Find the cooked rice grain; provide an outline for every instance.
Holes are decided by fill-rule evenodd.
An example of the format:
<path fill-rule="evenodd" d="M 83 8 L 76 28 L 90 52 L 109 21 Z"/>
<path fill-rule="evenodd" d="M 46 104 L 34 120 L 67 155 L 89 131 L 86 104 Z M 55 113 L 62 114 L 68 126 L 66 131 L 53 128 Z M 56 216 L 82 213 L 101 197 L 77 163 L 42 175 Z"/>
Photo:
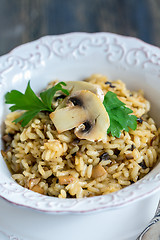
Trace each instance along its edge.
<path fill-rule="evenodd" d="M 144 177 L 155 165 L 160 155 L 159 144 L 159 137 L 160 129 L 157 129 L 153 119 L 148 116 L 148 112 L 150 108 L 150 103 L 144 97 L 142 91 L 134 92 L 127 90 L 125 84 L 119 80 L 111 82 L 104 76 L 99 74 L 90 76 L 86 81 L 97 85 L 103 90 L 104 94 L 108 91 L 112 91 L 116 93 L 119 99 L 125 103 L 130 108 L 131 108 L 136 116 L 143 119 L 142 123 L 138 123 L 137 129 L 134 131 L 130 129 L 128 133 L 123 131 L 120 138 L 118 139 L 109 135 L 107 141 L 93 142 L 77 139 L 72 130 L 58 134 L 48 115 L 44 113 L 40 113 L 24 128 L 21 127 L 20 123 L 16 124 L 12 121 L 20 116 L 22 112 L 16 112 L 8 114 L 5 121 L 5 134 L 12 134 L 13 138 L 11 143 L 6 143 L 6 152 L 3 151 L 3 156 L 12 172 L 12 177 L 22 186 L 39 193 L 60 198 L 67 198 L 74 197 L 79 198 L 107 194 L 121 189 Z M 97 166 L 101 166 L 96 169 L 102 172 L 94 174 L 97 178 L 93 179 L 93 170 L 94 172 Z M 60 177 L 69 180 L 63 181 L 59 181 Z M 50 87 L 56 82 L 51 82 Z"/>

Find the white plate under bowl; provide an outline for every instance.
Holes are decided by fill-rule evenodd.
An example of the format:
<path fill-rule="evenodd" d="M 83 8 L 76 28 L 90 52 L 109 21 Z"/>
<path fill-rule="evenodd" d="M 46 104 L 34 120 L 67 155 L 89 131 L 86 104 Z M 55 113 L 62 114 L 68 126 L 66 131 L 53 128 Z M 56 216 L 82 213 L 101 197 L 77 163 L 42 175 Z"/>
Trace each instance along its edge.
<path fill-rule="evenodd" d="M 69 34 L 54 36 L 47 36 L 33 42 L 20 46 L 13 50 L 8 54 L 0 57 L 0 106 L 1 138 L 3 133 L 5 115 L 8 113 L 8 108 L 4 104 L 4 94 L 13 89 L 24 91 L 29 79 L 33 90 L 37 93 L 46 87 L 47 83 L 54 79 L 58 79 L 62 81 L 73 80 L 81 80 L 95 73 L 99 73 L 108 76 L 111 80 L 120 79 L 126 82 L 128 88 L 134 90 L 143 89 L 146 97 L 151 103 L 151 115 L 156 120 L 158 127 L 160 120 L 160 103 L 159 99 L 160 93 L 160 50 L 137 39 L 109 33 L 96 33 L 92 34 L 84 33 L 73 33 Z M 81 199 L 60 199 L 41 195 L 24 188 L 13 181 L 4 161 L 1 156 L 0 161 L 0 194 L 1 198 L 7 200 L 4 204 L 2 199 L 2 205 L 9 205 L 12 211 L 6 211 L 6 222 L 11 216 L 11 212 L 15 210 L 14 205 L 23 206 L 28 208 L 16 208 L 19 213 L 24 211 L 26 216 L 36 223 L 37 228 L 42 221 L 47 232 L 45 236 L 50 237 L 53 231 L 55 237 L 63 238 L 68 228 L 75 233 L 79 230 L 76 239 L 88 239 L 92 236 L 92 240 L 101 239 L 101 240 L 112 239 L 127 240 L 140 231 L 153 215 L 159 198 L 160 182 L 160 178 L 159 165 L 153 169 L 150 173 L 141 180 L 136 183 L 117 192 L 108 195 Z M 40 228 L 38 232 L 31 226 L 32 237 L 31 240 L 43 240 L 45 231 Z M 16 225 L 21 227 L 14 228 L 11 223 L 8 228 L 12 227 L 19 235 L 24 227 L 22 223 L 25 222 L 24 216 L 22 222 L 17 220 L 20 215 L 16 217 Z M 143 214 L 136 219 L 140 208 Z M 28 232 L 26 231 L 24 240 L 28 239 Z M 68 221 L 70 221 L 74 228 L 68 226 Z M 64 230 L 60 231 L 60 222 L 63 229 Z M 46 216 L 45 212 L 53 214 Z M 3 220 L 3 230 L 6 226 Z M 0 148 L 4 148 L 1 141 Z M 68 235 L 70 240 L 72 239 L 72 235 Z M 86 235 L 82 234 L 85 228 Z M 36 213 L 33 209 L 41 211 Z M 119 213 L 121 219 L 117 219 Z M 55 227 L 51 226 L 50 220 Z M 115 234 L 115 224 L 117 229 Z M 63 225 L 66 220 L 66 226 Z M 127 230 L 125 224 L 127 224 Z"/>

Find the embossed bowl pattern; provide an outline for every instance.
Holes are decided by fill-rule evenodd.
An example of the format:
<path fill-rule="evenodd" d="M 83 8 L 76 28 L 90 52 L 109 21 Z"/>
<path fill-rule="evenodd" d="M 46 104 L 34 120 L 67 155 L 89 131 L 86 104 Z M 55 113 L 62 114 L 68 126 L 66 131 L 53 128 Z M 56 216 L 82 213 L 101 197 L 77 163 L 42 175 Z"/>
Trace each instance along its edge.
<path fill-rule="evenodd" d="M 129 88 L 134 89 L 143 89 L 148 99 L 150 100 L 153 107 L 151 113 L 158 123 L 160 119 L 157 113 L 160 109 L 160 103 L 156 100 L 160 92 L 160 84 L 159 80 L 160 74 L 160 50 L 135 38 L 125 37 L 109 33 L 96 33 L 92 34 L 84 33 L 73 33 L 64 35 L 52 36 L 47 36 L 35 41 L 16 48 L 9 53 L 0 58 L 0 108 L 1 130 L 0 134 L 2 138 L 4 126 L 3 122 L 8 111 L 7 106 L 4 105 L 4 94 L 13 89 L 24 90 L 27 82 L 30 78 L 33 88 L 37 93 L 45 87 L 48 82 L 56 78 L 63 81 L 68 80 L 80 80 L 94 73 L 101 73 L 106 75 L 113 79 L 120 79 L 124 80 Z M 153 194 L 160 189 L 160 177 L 159 164 L 148 174 L 142 179 L 136 183 L 117 192 L 107 195 L 81 199 L 62 199 L 41 195 L 19 186 L 11 177 L 11 175 L 2 157 L 0 157 L 0 196 L 10 202 L 14 204 L 52 213 L 84 213 L 110 209 L 123 206 Z M 3 143 L 1 142 L 1 148 L 3 148 Z"/>

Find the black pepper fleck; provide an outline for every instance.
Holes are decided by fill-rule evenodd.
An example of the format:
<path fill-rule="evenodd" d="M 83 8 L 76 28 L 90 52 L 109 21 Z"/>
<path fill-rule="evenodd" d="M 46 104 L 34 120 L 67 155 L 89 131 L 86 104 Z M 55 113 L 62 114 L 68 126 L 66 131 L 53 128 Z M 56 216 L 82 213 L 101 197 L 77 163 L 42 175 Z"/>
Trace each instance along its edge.
<path fill-rule="evenodd" d="M 140 163 L 138 164 L 143 168 L 141 169 L 146 169 L 147 167 L 144 160 Z"/>
<path fill-rule="evenodd" d="M 120 153 L 120 150 L 116 148 L 114 151 L 114 153 L 117 157 Z"/>
<path fill-rule="evenodd" d="M 111 82 L 107 81 L 106 80 L 105 84 L 108 85 L 110 86 L 108 87 L 115 88 L 114 84 L 113 86 Z"/>
<path fill-rule="evenodd" d="M 141 118 L 137 118 L 137 122 L 139 123 L 142 123 L 143 121 L 143 119 Z"/>
<path fill-rule="evenodd" d="M 100 161 L 104 160 L 108 160 L 110 157 L 108 153 L 106 152 L 104 152 L 104 153 L 100 155 Z"/>
<path fill-rule="evenodd" d="M 81 140 L 77 138 L 73 140 L 72 145 L 76 146 L 80 141 Z"/>
<path fill-rule="evenodd" d="M 75 194 L 73 197 L 68 191 L 67 193 L 67 198 L 75 198 Z"/>
<path fill-rule="evenodd" d="M 133 143 L 130 148 L 127 150 L 129 150 L 133 151 L 136 147 Z"/>
<path fill-rule="evenodd" d="M 76 156 L 76 152 L 70 155 L 74 156 L 72 157 Z"/>

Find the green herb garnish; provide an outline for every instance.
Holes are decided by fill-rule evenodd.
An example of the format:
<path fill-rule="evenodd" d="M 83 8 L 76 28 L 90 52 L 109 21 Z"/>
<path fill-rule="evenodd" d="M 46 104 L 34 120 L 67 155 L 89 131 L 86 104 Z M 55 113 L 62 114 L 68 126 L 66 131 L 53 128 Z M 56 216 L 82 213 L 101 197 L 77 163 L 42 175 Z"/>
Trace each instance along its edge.
<path fill-rule="evenodd" d="M 26 112 L 24 113 L 18 118 L 13 121 L 16 123 L 21 122 L 21 126 L 23 127 L 27 125 L 31 120 L 33 118 L 41 111 L 45 111 L 52 112 L 55 110 L 52 107 L 52 101 L 53 97 L 57 91 L 61 91 L 67 95 L 69 95 L 69 91 L 65 89 L 61 86 L 66 86 L 65 82 L 60 82 L 51 88 L 47 89 L 47 90 L 40 93 L 40 98 L 38 98 L 31 88 L 30 86 L 30 82 L 29 80 L 26 90 L 24 94 L 16 90 L 13 90 L 5 95 L 5 103 L 14 105 L 9 108 L 13 113 L 13 111 L 20 110 L 26 110 Z"/>
<path fill-rule="evenodd" d="M 125 106 L 125 104 L 118 99 L 116 94 L 110 91 L 108 91 L 105 96 L 104 99 L 103 103 L 108 114 L 110 119 L 110 127 L 109 127 L 107 132 L 108 134 L 111 133 L 111 135 L 116 137 L 119 138 L 121 134 L 121 131 L 124 130 L 128 132 L 130 128 L 134 130 L 137 128 L 137 117 L 134 115 L 129 115 L 134 112 L 133 111 Z"/>
<path fill-rule="evenodd" d="M 18 110 L 27 110 L 20 117 L 14 120 L 15 123 L 21 122 L 21 126 L 24 127 L 41 111 L 53 112 L 56 109 L 53 109 L 52 104 L 53 97 L 57 91 L 61 91 L 67 95 L 69 95 L 69 91 L 63 88 L 62 86 L 66 86 L 66 83 L 60 82 L 51 88 L 47 90 L 40 93 L 40 97 L 39 99 L 30 87 L 30 82 L 29 80 L 26 90 L 24 94 L 16 90 L 13 90 L 5 95 L 5 103 L 13 105 L 9 108 L 12 112 Z M 103 104 L 105 108 L 108 113 L 110 120 L 110 126 L 108 129 L 107 134 L 111 133 L 112 136 L 119 138 L 122 130 L 129 131 L 129 128 L 135 130 L 137 126 L 137 117 L 131 114 L 133 111 L 125 106 L 125 104 L 118 99 L 116 94 L 110 91 L 108 91 L 104 98 Z"/>

